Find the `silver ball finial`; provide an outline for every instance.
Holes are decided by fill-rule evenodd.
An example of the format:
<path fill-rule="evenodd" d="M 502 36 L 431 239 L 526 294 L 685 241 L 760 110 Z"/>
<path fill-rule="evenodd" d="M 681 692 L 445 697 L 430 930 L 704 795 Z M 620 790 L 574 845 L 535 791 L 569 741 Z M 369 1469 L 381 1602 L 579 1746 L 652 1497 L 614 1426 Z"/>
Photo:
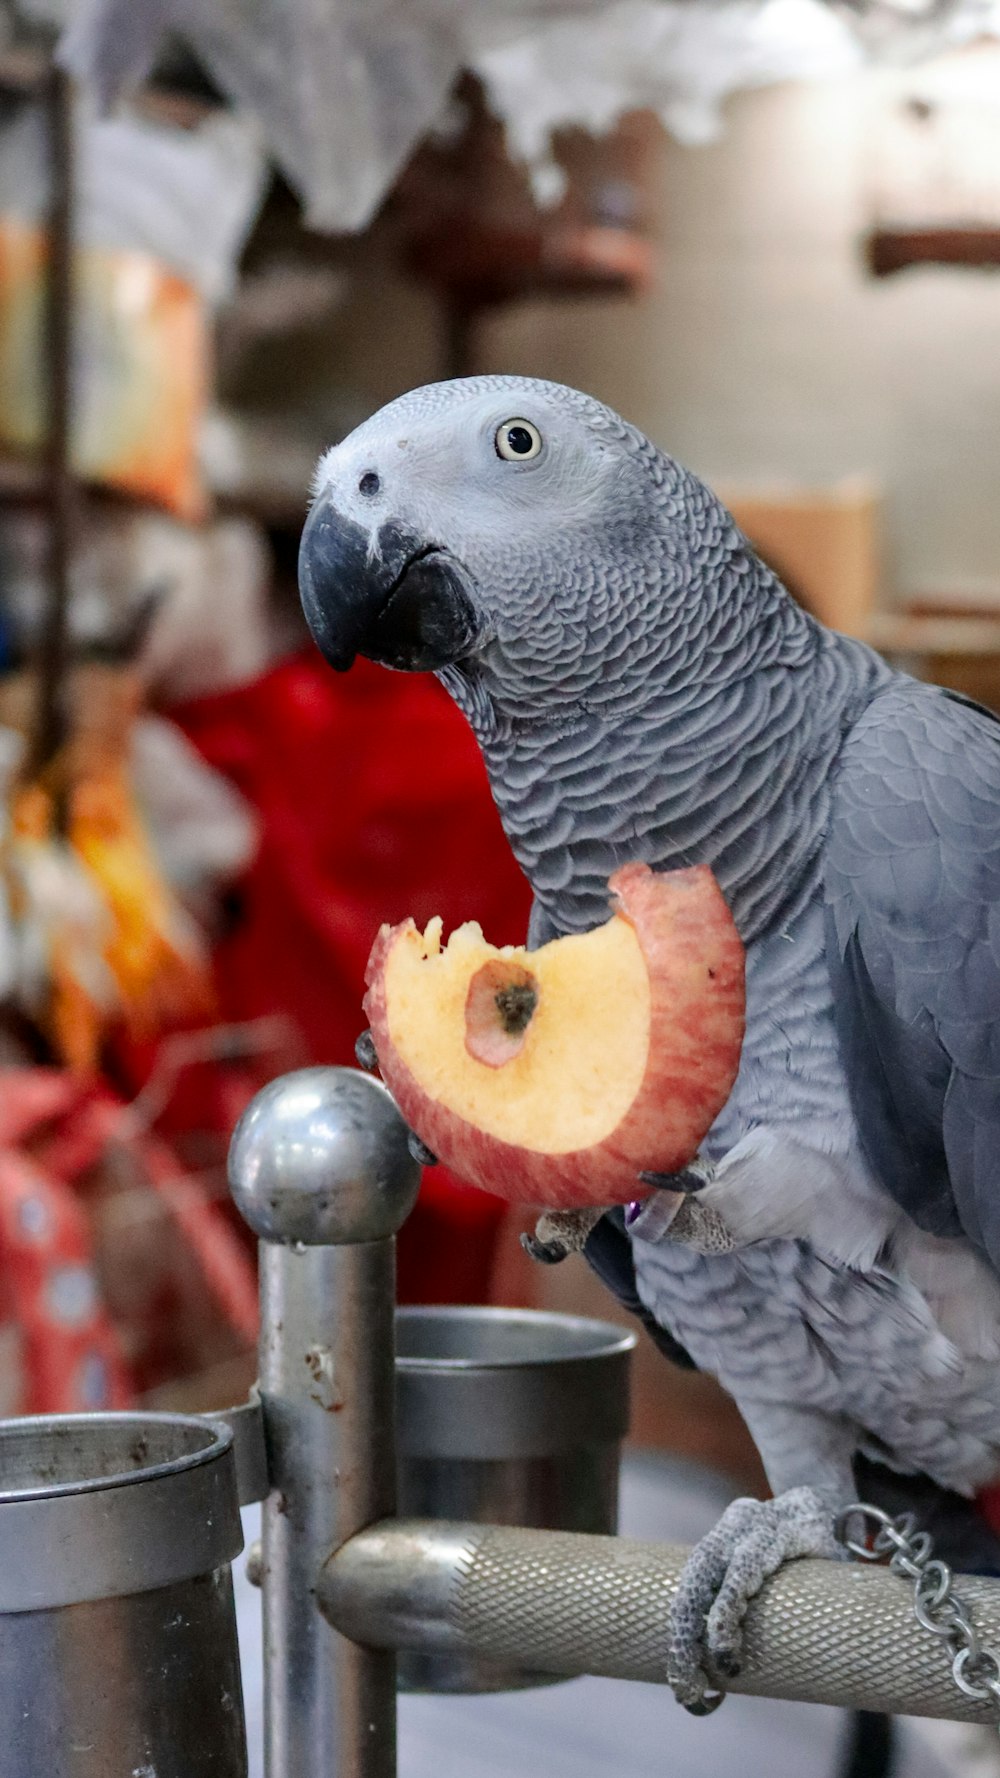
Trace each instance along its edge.
<path fill-rule="evenodd" d="M 363 1073 L 343 1067 L 310 1067 L 278 1078 L 257 1094 L 237 1125 L 229 1150 L 229 1182 L 240 1214 L 262 1240 L 284 1244 L 327 1245 L 355 1244 L 388 1238 L 397 1232 L 415 1204 L 421 1171 L 407 1147 L 407 1129 L 386 1087 Z"/>

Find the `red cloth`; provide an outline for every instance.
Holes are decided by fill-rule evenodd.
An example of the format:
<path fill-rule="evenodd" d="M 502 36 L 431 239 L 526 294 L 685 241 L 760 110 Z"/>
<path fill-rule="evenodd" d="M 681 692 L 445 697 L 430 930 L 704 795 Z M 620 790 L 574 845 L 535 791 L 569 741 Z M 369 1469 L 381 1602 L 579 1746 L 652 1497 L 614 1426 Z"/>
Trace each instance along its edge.
<path fill-rule="evenodd" d="M 257 682 L 175 707 L 170 713 L 209 763 L 231 780 L 258 813 L 262 834 L 258 857 L 239 890 L 240 912 L 215 952 L 221 1018 L 241 1021 L 269 1014 L 290 1014 L 303 1040 L 302 1060 L 351 1064 L 360 1027 L 364 968 L 378 926 L 411 915 L 420 925 L 440 913 L 447 929 L 475 918 L 493 943 L 522 941 L 531 897 L 503 834 L 474 736 L 452 702 L 431 677 L 388 673 L 364 661 L 338 677 L 311 651 L 284 661 Z M 401 1299 L 413 1301 L 481 1301 L 487 1293 L 502 1205 L 436 1168 L 427 1172 L 419 1206 L 402 1234 L 399 1250 Z"/>
<path fill-rule="evenodd" d="M 4 1269 L 0 1294 L 0 1328 L 5 1372 L 0 1396 L 3 1414 L 83 1411 L 128 1406 L 131 1388 L 118 1337 L 98 1294 L 86 1220 L 71 1191 L 48 1177 L 26 1157 L 0 1151 L 0 1255 Z"/>
<path fill-rule="evenodd" d="M 222 1327 L 241 1350 L 254 1344 L 257 1328 L 257 1298 L 252 1266 L 217 1205 L 207 1200 L 197 1180 L 185 1177 L 163 1142 L 133 1128 L 126 1108 L 104 1088 L 55 1069 L 0 1068 L 0 1334 L 4 1342 L 3 1412 L 42 1413 L 127 1406 L 138 1392 L 178 1373 L 178 1355 L 198 1347 L 194 1319 L 214 1321 L 208 1335 L 213 1346 Z M 109 1303 L 101 1283 L 121 1270 L 111 1223 L 102 1221 L 99 1201 L 110 1183 L 109 1167 L 125 1168 L 133 1208 L 148 1192 L 160 1235 L 132 1303 Z"/>

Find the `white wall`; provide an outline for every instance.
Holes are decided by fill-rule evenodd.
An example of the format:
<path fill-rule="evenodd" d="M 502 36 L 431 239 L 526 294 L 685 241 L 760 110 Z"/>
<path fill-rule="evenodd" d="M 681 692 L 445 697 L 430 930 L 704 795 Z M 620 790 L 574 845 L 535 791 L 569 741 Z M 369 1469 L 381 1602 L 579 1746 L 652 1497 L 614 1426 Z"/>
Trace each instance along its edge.
<path fill-rule="evenodd" d="M 880 283 L 866 277 L 858 241 L 873 212 L 871 156 L 876 81 L 854 79 L 830 85 L 781 88 L 744 96 L 730 106 L 726 138 L 708 148 L 684 149 L 664 139 L 654 153 L 652 209 L 658 241 L 658 288 L 647 303 L 534 304 L 497 316 L 482 330 L 480 367 L 542 375 L 584 387 L 615 406 L 708 480 L 722 483 L 827 482 L 854 473 L 871 475 L 885 488 L 887 591 L 1000 594 L 1000 272 L 917 269 Z"/>

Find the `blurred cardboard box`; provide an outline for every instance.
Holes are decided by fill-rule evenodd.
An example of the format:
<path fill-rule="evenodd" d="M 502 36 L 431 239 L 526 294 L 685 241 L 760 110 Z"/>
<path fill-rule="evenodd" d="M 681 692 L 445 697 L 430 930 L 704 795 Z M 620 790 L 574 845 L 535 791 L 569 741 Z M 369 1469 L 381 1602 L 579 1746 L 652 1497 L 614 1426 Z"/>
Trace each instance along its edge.
<path fill-rule="evenodd" d="M 870 638 L 873 613 L 879 597 L 881 572 L 880 549 L 882 498 L 879 488 L 864 478 L 853 477 L 824 488 L 785 486 L 753 488 L 726 483 L 716 489 L 748 539 L 806 609 L 832 628 L 863 639 Z"/>

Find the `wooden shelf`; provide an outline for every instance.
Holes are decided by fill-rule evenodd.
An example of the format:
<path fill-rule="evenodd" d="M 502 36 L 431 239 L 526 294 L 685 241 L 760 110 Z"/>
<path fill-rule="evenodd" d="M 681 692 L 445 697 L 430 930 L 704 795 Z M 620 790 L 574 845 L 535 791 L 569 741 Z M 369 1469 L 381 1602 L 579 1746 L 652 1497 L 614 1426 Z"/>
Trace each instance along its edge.
<path fill-rule="evenodd" d="M 889 228 L 874 229 L 865 239 L 865 255 L 869 269 L 874 277 L 889 277 L 913 266 L 930 265 L 979 268 L 1000 268 L 1000 228 L 975 226 L 959 227 Z"/>
<path fill-rule="evenodd" d="M 881 610 L 872 614 L 870 637 L 873 646 L 884 652 L 930 657 L 939 656 L 981 656 L 1000 655 L 1000 611 L 996 616 L 963 614 L 914 614 L 910 612 Z"/>

